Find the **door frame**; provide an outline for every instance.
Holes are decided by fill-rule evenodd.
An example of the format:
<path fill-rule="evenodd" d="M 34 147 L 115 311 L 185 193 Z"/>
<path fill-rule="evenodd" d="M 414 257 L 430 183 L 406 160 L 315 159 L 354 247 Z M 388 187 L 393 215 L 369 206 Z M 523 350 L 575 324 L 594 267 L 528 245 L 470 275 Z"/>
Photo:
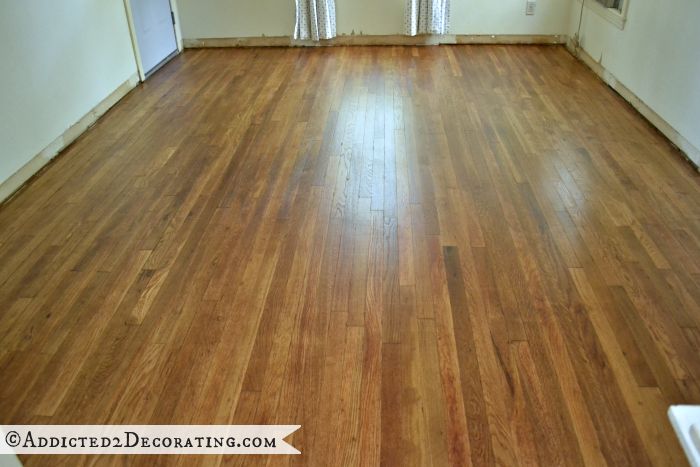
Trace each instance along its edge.
<path fill-rule="evenodd" d="M 182 52 L 183 48 L 183 43 L 180 25 L 179 15 L 176 0 L 169 0 L 170 8 L 175 21 L 173 27 L 175 34 L 177 49 L 174 53 L 167 57 L 158 65 L 152 70 L 146 71 L 143 67 L 141 59 L 135 27 L 132 14 L 131 4 L 131 0 L 123 0 L 132 43 L 132 47 L 140 81 L 144 82 L 152 72 L 154 72 L 172 58 Z"/>

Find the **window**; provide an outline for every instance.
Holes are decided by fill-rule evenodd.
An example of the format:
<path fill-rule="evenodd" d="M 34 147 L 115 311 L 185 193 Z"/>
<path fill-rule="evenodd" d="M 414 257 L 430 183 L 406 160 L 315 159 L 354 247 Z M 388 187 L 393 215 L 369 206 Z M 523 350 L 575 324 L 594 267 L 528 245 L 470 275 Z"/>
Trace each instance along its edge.
<path fill-rule="evenodd" d="M 587 0 L 585 4 L 600 16 L 609 21 L 621 29 L 624 29 L 627 13 L 628 5 L 631 0 Z"/>
<path fill-rule="evenodd" d="M 614 9 L 621 13 L 622 10 L 622 3 L 624 3 L 620 0 L 595 0 L 599 3 L 605 7 Z"/>

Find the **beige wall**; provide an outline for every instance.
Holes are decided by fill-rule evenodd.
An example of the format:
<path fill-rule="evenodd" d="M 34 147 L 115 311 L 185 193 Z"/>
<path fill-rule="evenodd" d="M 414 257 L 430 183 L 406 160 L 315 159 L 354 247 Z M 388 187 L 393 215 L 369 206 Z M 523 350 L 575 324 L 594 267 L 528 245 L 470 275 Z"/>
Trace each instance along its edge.
<path fill-rule="evenodd" d="M 177 0 L 183 39 L 231 37 L 287 36 L 293 33 L 295 18 L 295 0 Z"/>
<path fill-rule="evenodd" d="M 183 37 L 187 39 L 274 36 L 291 36 L 294 26 L 294 0 L 178 0 Z M 525 16 L 525 0 L 452 0 L 451 32 L 455 34 L 566 34 L 572 0 L 538 0 L 536 16 Z M 338 34 L 394 35 L 403 33 L 405 0 L 336 0 Z"/>
<path fill-rule="evenodd" d="M 0 61 L 3 65 L 0 79 L 0 184 L 9 178 L 122 84 L 137 72 L 123 2 L 119 0 L 2 0 L 0 4 Z"/>
<path fill-rule="evenodd" d="M 535 15 L 531 16 L 525 16 L 526 0 L 451 0 L 451 29 L 454 34 L 491 34 L 504 35 L 515 34 L 519 35 L 538 34 L 566 34 L 571 4 L 571 0 L 538 0 Z"/>
<path fill-rule="evenodd" d="M 581 28 L 581 42 L 583 49 L 597 61 L 618 81 L 623 84 L 686 139 L 695 148 L 681 148 L 700 165 L 700 44 L 700 0 L 630 0 L 626 25 L 622 30 L 586 7 Z M 575 0 L 570 16 L 569 34 L 573 37 L 578 27 L 581 3 Z"/>

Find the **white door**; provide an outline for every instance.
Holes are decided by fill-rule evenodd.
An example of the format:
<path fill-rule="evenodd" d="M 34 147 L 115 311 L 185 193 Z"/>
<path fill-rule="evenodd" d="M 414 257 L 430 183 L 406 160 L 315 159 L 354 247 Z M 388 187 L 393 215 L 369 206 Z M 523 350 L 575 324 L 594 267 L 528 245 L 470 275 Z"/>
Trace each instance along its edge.
<path fill-rule="evenodd" d="M 138 48 L 144 75 L 148 73 L 177 50 L 177 45 L 170 4 L 170 0 L 130 0 L 131 10 Z"/>

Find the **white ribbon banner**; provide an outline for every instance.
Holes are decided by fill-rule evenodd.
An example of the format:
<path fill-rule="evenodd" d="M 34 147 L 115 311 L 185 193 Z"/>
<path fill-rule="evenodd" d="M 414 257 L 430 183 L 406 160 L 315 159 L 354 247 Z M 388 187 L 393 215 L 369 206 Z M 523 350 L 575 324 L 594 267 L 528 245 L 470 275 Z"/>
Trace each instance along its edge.
<path fill-rule="evenodd" d="M 283 440 L 301 427 L 298 425 L 1 425 L 0 430 L 0 454 L 184 454 L 299 454 L 301 452 Z"/>

